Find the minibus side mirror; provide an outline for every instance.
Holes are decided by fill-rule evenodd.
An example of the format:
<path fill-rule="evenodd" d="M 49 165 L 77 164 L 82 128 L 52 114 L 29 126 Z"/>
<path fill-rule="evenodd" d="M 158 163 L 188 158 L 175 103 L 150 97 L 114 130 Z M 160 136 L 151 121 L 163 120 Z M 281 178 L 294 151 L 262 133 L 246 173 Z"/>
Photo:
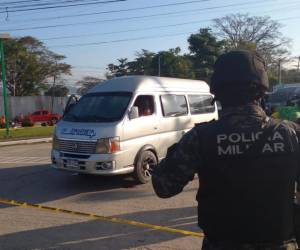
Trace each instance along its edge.
<path fill-rule="evenodd" d="M 132 106 L 129 112 L 129 119 L 131 120 L 139 117 L 139 111 L 137 106 L 133 106 L 133 108 Z"/>
<path fill-rule="evenodd" d="M 218 101 L 216 101 L 217 109 L 219 111 L 223 110 L 222 109 L 221 103 Z"/>
<path fill-rule="evenodd" d="M 70 109 L 74 106 L 75 106 L 76 103 L 69 103 L 71 104 L 67 105 L 63 112 L 63 116 L 68 113 Z"/>
<path fill-rule="evenodd" d="M 79 100 L 79 97 L 73 94 L 68 98 L 64 111 L 63 109 L 63 115 L 64 117 L 66 113 L 67 114 L 72 107 L 76 105 L 76 104 Z"/>

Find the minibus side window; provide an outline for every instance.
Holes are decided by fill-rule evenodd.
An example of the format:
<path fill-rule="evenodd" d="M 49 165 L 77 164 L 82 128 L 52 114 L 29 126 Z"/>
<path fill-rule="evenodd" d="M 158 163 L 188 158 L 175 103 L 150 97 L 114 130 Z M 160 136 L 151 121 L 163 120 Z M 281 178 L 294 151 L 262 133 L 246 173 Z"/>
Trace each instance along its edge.
<path fill-rule="evenodd" d="M 136 99 L 133 106 L 134 106 L 138 107 L 139 115 L 139 117 L 144 116 L 148 116 L 153 114 L 154 112 L 154 100 L 153 96 L 149 95 L 141 95 L 136 98 Z"/>
<path fill-rule="evenodd" d="M 188 99 L 190 107 L 190 111 L 192 115 L 197 114 L 211 113 L 215 112 L 215 105 L 211 102 L 213 101 L 213 97 L 210 95 L 188 95 Z"/>
<path fill-rule="evenodd" d="M 162 95 L 160 96 L 162 109 L 163 116 L 166 117 L 178 116 L 187 115 L 188 113 L 188 111 L 186 99 L 184 95 L 176 95 L 168 94 L 166 95 Z"/>

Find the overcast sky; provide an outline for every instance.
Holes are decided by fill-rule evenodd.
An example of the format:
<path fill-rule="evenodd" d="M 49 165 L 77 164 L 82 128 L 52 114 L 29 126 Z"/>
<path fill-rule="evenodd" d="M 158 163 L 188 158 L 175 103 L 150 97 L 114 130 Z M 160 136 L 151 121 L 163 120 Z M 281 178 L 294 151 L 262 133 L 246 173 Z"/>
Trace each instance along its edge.
<path fill-rule="evenodd" d="M 292 52 L 293 56 L 300 56 L 300 31 L 299 27 L 300 17 L 300 0 L 254 0 L 250 1 L 240 0 L 233 0 L 229 1 L 213 0 L 198 1 L 194 0 L 154 0 L 150 1 L 142 0 L 131 0 L 123 1 L 113 0 L 109 3 L 99 4 L 100 0 L 19 0 L 0 0 L 0 33 L 9 32 L 11 36 L 33 36 L 43 41 L 48 48 L 67 57 L 65 61 L 73 66 L 72 75 L 67 82 L 71 84 L 87 75 L 103 78 L 108 63 L 116 63 L 118 58 L 125 58 L 133 59 L 136 52 L 145 49 L 155 52 L 179 46 L 183 52 L 187 52 L 187 36 L 211 25 L 211 19 L 218 18 L 233 13 L 248 13 L 252 15 L 269 16 L 275 20 L 279 20 L 284 26 L 281 30 L 284 36 L 291 38 L 293 42 Z M 29 4 L 37 6 L 29 8 L 39 8 L 49 6 L 47 3 L 57 2 L 57 5 L 64 6 L 67 2 L 82 5 L 65 8 L 42 9 L 22 12 L 18 11 L 5 13 L 5 6 L 9 6 L 7 10 L 18 10 L 10 7 L 16 6 L 20 9 L 26 9 Z M 103 3 L 108 0 L 101 0 Z"/>

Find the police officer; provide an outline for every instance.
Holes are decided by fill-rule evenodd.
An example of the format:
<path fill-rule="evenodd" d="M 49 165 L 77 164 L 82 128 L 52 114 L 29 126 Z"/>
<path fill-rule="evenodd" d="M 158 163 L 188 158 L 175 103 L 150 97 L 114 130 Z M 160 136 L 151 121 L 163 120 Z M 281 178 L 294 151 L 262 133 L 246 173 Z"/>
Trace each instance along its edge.
<path fill-rule="evenodd" d="M 273 119 L 268 117 L 260 106 L 260 101 L 269 87 L 264 61 L 260 55 L 255 52 L 237 50 L 225 54 L 219 57 L 214 66 L 214 73 L 211 80 L 211 92 L 215 94 L 216 100 L 220 101 L 223 109 L 219 120 L 197 125 L 186 134 L 180 141 L 169 148 L 166 157 L 154 171 L 152 178 L 152 184 L 157 195 L 162 198 L 169 198 L 181 192 L 186 184 L 193 179 L 197 173 L 200 186 L 197 194 L 198 208 L 198 223 L 206 235 L 202 249 L 209 250 L 273 250 L 282 249 L 291 250 L 296 249 L 296 243 L 294 239 L 294 219 L 293 202 L 300 164 L 299 159 L 299 147 L 300 129 L 295 123 Z"/>

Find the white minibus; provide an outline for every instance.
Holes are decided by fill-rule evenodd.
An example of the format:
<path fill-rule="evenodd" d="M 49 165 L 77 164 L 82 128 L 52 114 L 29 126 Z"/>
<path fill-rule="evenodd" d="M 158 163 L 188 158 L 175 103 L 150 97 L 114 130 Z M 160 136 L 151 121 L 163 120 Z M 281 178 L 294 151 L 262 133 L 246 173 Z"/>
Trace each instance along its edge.
<path fill-rule="evenodd" d="M 168 147 L 175 143 L 189 130 L 197 123 L 206 122 L 218 118 L 218 111 L 207 83 L 202 81 L 161 77 L 143 76 L 126 76 L 108 80 L 94 87 L 75 104 L 68 111 L 57 125 L 53 136 L 52 161 L 53 168 L 87 174 L 106 175 L 132 174 L 141 184 L 149 181 L 151 177 L 151 171 L 159 161 L 165 157 Z"/>

